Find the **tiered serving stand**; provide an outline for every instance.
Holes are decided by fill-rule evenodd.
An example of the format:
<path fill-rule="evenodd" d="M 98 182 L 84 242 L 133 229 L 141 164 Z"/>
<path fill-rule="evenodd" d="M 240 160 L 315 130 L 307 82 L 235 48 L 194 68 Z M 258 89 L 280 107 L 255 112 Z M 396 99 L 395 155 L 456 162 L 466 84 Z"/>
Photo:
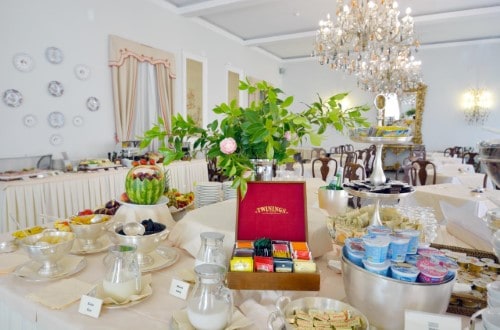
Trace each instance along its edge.
<path fill-rule="evenodd" d="M 352 134 L 350 138 L 354 142 L 374 144 L 376 147 L 376 153 L 373 165 L 373 170 L 369 178 L 370 184 L 375 190 L 377 186 L 381 186 L 386 183 L 386 177 L 384 173 L 382 161 L 382 152 L 384 144 L 405 144 L 411 142 L 412 136 L 390 137 L 384 137 L 362 136 Z M 357 190 L 345 185 L 343 189 L 353 196 L 375 200 L 375 207 L 374 214 L 370 222 L 370 225 L 382 225 L 380 214 L 380 200 L 392 201 L 412 195 L 414 191 L 413 186 L 410 192 L 400 193 L 381 193 L 363 190 Z"/>

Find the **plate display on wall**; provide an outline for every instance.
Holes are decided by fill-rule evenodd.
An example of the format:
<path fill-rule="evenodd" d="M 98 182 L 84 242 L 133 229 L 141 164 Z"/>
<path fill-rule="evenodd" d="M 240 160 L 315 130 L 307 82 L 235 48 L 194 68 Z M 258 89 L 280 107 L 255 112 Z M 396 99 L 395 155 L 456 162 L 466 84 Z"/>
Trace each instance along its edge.
<path fill-rule="evenodd" d="M 55 47 L 48 47 L 45 52 L 46 59 L 51 63 L 54 64 L 58 64 L 62 63 L 63 59 L 63 54 L 61 50 L 59 48 Z"/>
<path fill-rule="evenodd" d="M 35 63 L 33 59 L 29 54 L 23 53 L 18 53 L 14 55 L 13 60 L 13 64 L 16 69 L 22 72 L 28 72 L 32 70 L 33 70 L 34 66 Z"/>
<path fill-rule="evenodd" d="M 63 86 L 60 82 L 56 81 L 50 81 L 48 85 L 48 91 L 51 95 L 55 97 L 59 97 L 63 95 L 64 91 L 64 87 Z"/>
<path fill-rule="evenodd" d="M 80 127 L 83 126 L 84 122 L 84 120 L 82 116 L 75 116 L 72 121 L 74 126 L 76 127 Z"/>
<path fill-rule="evenodd" d="M 34 115 L 30 114 L 27 115 L 23 117 L 23 122 L 26 127 L 32 127 L 36 125 L 37 123 L 37 119 Z"/>
<path fill-rule="evenodd" d="M 48 121 L 49 125 L 53 128 L 60 128 L 64 126 L 65 120 L 64 114 L 58 111 L 53 111 L 55 112 L 51 112 L 48 116 Z"/>
<path fill-rule="evenodd" d="M 18 90 L 13 89 L 9 89 L 4 92 L 3 96 L 3 100 L 6 105 L 10 107 L 18 107 L 22 104 L 23 100 L 23 96 L 22 95 Z"/>
<path fill-rule="evenodd" d="M 63 142 L 63 137 L 59 134 L 54 134 L 50 136 L 49 140 L 50 144 L 54 145 L 55 146 L 61 145 Z"/>
<path fill-rule="evenodd" d="M 74 71 L 76 77 L 80 80 L 87 80 L 90 76 L 91 70 L 89 69 L 91 68 L 86 65 L 82 64 L 79 64 L 75 66 Z"/>
<path fill-rule="evenodd" d="M 100 106 L 100 101 L 95 97 L 89 97 L 87 100 L 86 104 L 88 109 L 91 111 L 95 111 L 99 110 Z"/>

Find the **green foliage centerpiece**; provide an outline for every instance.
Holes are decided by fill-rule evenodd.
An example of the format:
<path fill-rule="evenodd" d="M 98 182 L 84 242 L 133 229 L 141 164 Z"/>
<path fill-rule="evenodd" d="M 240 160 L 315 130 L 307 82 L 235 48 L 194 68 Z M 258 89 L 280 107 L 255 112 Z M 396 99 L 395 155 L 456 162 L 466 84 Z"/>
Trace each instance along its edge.
<path fill-rule="evenodd" d="M 294 149 L 307 138 L 313 146 L 320 146 L 324 131 L 331 126 L 340 132 L 347 128 L 370 125 L 361 113 L 369 110 L 368 106 L 357 106 L 343 110 L 340 102 L 346 97 L 347 93 L 337 94 L 324 101 L 318 96 L 318 100 L 301 112 L 293 112 L 288 109 L 293 104 L 293 97 L 279 98 L 283 92 L 264 81 L 254 84 L 241 80 L 239 89 L 260 95 L 260 100 L 252 102 L 247 108 L 240 107 L 234 99 L 230 104 L 222 103 L 213 109 L 214 113 L 221 116 L 221 120 L 215 120 L 204 129 L 196 126 L 195 121 L 188 116 L 185 120 L 180 114 L 173 117 L 171 132 L 167 132 L 162 119 L 142 136 L 140 148 L 146 148 L 155 138 L 161 142 L 158 149 L 164 156 L 164 165 L 183 157 L 182 147 L 188 138 L 195 137 L 194 150 L 204 150 L 208 158 L 216 158 L 218 167 L 222 169 L 225 176 L 233 178 L 233 188 L 239 188 L 243 197 L 247 192 L 247 181 L 251 180 L 254 167 L 252 160 L 259 159 L 273 160 L 277 164 L 293 161 Z"/>

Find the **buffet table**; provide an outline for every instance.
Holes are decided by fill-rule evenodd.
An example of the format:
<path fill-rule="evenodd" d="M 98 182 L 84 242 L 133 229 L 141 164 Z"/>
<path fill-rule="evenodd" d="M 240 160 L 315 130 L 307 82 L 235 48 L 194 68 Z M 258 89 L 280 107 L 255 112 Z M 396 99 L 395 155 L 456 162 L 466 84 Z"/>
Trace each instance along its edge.
<path fill-rule="evenodd" d="M 226 247 L 233 244 L 234 226 L 236 211 L 230 200 L 191 211 L 173 227 L 164 245 L 175 245 L 180 255 L 179 260 L 173 265 L 152 273 L 152 284 L 153 294 L 147 299 L 137 305 L 119 309 L 103 309 L 98 319 L 78 313 L 79 301 L 61 310 L 52 310 L 27 298 L 28 294 L 47 286 L 47 282 L 28 282 L 12 274 L 0 275 L 0 324 L 7 329 L 45 329 L 49 330 L 66 329 L 172 329 L 172 314 L 186 307 L 186 301 L 169 294 L 170 286 L 173 279 L 188 280 L 194 265 L 194 256 L 200 245 L 199 233 L 208 230 L 225 232 L 226 236 L 224 240 Z M 320 292 L 233 290 L 235 304 L 254 324 L 245 329 L 250 330 L 265 329 L 268 315 L 278 297 L 284 295 L 295 299 L 307 296 L 319 296 L 333 298 L 339 300 L 346 299 L 342 275 L 327 267 L 327 262 L 332 255 L 331 240 L 327 232 L 324 213 L 316 207 L 317 201 L 315 194 L 319 185 L 324 184 L 321 179 L 307 180 L 307 199 L 309 239 L 321 277 Z M 86 255 L 87 266 L 73 277 L 85 282 L 95 284 L 102 280 L 104 273 L 103 260 L 105 253 Z M 440 227 L 436 243 L 466 247 L 467 245 L 448 234 L 444 227 Z M 0 255 L 0 268 L 2 268 L 2 257 L 6 255 Z M 204 227 L 196 228 L 196 224 L 202 223 Z M 14 254 L 24 254 L 21 250 Z"/>
<path fill-rule="evenodd" d="M 14 223 L 8 218 L 13 217 L 24 227 L 28 227 L 44 223 L 43 215 L 48 215 L 52 221 L 56 217 L 64 218 L 74 214 L 80 210 L 88 208 L 95 209 L 100 207 L 110 200 L 118 198 L 125 190 L 125 177 L 128 171 L 127 167 L 115 169 L 70 173 L 53 172 L 58 173 L 47 177 L 13 181 L 0 182 L 0 232 L 11 231 L 16 228 Z M 194 191 L 195 182 L 208 181 L 207 165 L 205 160 L 196 159 L 191 161 L 177 161 L 170 164 L 166 167 L 169 173 L 171 187 L 176 188 L 183 192 Z"/>

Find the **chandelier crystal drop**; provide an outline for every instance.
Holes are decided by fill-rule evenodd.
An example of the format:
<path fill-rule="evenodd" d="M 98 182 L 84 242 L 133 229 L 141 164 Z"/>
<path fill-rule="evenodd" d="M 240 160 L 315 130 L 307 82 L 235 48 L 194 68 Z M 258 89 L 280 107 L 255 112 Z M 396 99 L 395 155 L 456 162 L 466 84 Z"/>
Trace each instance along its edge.
<path fill-rule="evenodd" d="M 403 91 L 416 88 L 422 81 L 420 71 L 421 62 L 416 60 L 414 56 L 417 51 L 419 43 L 414 36 L 414 21 L 410 14 L 410 8 L 406 9 L 406 14 L 400 21 L 399 16 L 398 2 L 391 0 L 347 0 L 350 5 L 344 4 L 345 0 L 337 0 L 336 21 L 331 21 L 329 14 L 326 21 L 320 20 L 312 55 L 317 57 L 321 65 L 327 64 L 331 69 L 338 70 L 357 77 L 358 86 L 363 90 L 376 93 L 394 93 L 401 95 Z"/>

